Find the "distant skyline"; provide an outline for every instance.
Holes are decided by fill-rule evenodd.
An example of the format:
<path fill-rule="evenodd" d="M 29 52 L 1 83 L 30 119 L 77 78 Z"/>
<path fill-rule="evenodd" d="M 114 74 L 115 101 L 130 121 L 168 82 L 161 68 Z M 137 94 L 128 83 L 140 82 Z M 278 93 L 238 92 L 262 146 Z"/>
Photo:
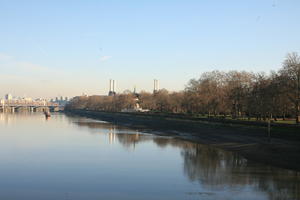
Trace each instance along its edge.
<path fill-rule="evenodd" d="M 9 93 L 18 96 L 43 97 L 47 98 L 59 96 L 75 96 L 84 93 L 90 95 L 107 94 L 109 87 L 109 78 L 117 81 L 117 92 L 121 92 L 127 89 L 133 90 L 134 86 L 139 90 L 153 91 L 153 79 L 159 79 L 161 88 L 165 88 L 171 91 L 184 89 L 185 84 L 192 78 L 198 78 L 204 71 L 219 70 L 243 70 L 255 72 L 278 70 L 281 66 L 286 54 L 290 52 L 300 52 L 300 27 L 298 26 L 300 17 L 300 0 L 247 0 L 243 1 L 233 0 L 223 1 L 219 0 L 205 1 L 193 0 L 137 1 L 98 1 L 94 0 L 84 1 L 30 1 L 0 0 L 0 98 Z"/>

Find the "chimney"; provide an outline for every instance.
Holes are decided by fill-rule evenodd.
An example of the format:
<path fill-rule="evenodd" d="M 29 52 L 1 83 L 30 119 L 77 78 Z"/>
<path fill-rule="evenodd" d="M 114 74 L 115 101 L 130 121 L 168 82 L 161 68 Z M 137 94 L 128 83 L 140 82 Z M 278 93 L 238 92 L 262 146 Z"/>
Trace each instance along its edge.
<path fill-rule="evenodd" d="M 115 80 L 113 80 L 113 82 L 112 91 L 115 92 Z"/>
<path fill-rule="evenodd" d="M 109 92 L 113 91 L 112 90 L 112 80 L 110 78 L 109 83 Z"/>
<path fill-rule="evenodd" d="M 159 89 L 159 81 L 156 79 L 154 79 L 154 92 L 157 92 Z"/>

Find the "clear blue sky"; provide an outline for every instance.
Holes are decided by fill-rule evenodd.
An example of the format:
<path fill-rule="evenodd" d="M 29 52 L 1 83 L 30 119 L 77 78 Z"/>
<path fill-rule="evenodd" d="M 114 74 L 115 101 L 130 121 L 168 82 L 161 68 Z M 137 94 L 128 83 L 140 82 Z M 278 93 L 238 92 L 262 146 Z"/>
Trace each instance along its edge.
<path fill-rule="evenodd" d="M 108 79 L 116 79 L 118 92 L 133 88 L 135 84 L 138 90 L 152 90 L 154 78 L 159 79 L 161 87 L 171 90 L 182 90 L 189 79 L 198 77 L 202 72 L 215 69 L 222 70 L 246 70 L 255 72 L 275 70 L 279 69 L 286 54 L 293 51 L 300 52 L 300 0 L 229 0 L 225 1 L 207 0 L 186 0 L 116 1 L 112 0 L 108 1 L 85 0 L 79 1 L 61 1 L 0 0 L 0 97 L 9 92 L 19 96 L 25 95 L 36 97 L 40 96 L 51 97 L 58 95 L 70 96 L 79 95 L 83 92 L 90 94 L 106 94 L 108 89 Z"/>

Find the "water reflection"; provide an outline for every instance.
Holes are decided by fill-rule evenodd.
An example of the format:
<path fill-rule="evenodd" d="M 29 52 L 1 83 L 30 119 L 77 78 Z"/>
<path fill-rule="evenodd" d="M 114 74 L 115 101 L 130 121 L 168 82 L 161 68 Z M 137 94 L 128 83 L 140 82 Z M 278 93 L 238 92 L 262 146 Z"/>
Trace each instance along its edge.
<path fill-rule="evenodd" d="M 126 127 L 118 126 L 116 126 L 110 123 L 102 122 L 81 121 L 74 123 L 81 127 L 85 127 L 89 128 L 91 133 L 94 134 L 101 134 L 99 133 L 107 134 L 107 130 L 108 130 L 108 134 L 109 144 L 112 144 L 116 142 L 116 140 L 125 147 L 128 148 L 134 148 L 137 143 L 140 143 L 144 141 L 151 141 L 154 139 L 151 134 L 142 133 L 137 130 L 130 129 Z"/>
<path fill-rule="evenodd" d="M 233 187 L 240 186 L 250 185 L 254 186 L 258 189 L 267 193 L 271 199 L 299 199 L 299 179 L 299 173 L 293 171 L 277 169 L 269 166 L 261 165 L 254 163 L 239 156 L 238 155 L 216 149 L 210 147 L 197 144 L 192 148 L 183 150 L 182 153 L 184 161 L 184 171 L 190 180 L 200 182 L 203 186 L 217 188 L 221 189 L 225 186 Z"/>
<path fill-rule="evenodd" d="M 108 123 L 89 121 L 81 121 L 76 123 L 80 127 L 88 128 L 89 131 L 94 134 L 101 134 L 103 130 L 109 130 L 109 143 L 113 145 L 116 141 L 125 147 L 133 149 L 138 144 L 146 141 L 155 143 L 159 148 L 165 148 L 169 146 L 179 148 L 183 161 L 183 171 L 188 180 L 199 183 L 199 185 L 207 190 L 215 192 L 190 192 L 189 195 L 202 195 L 204 194 L 208 196 L 212 195 L 216 192 L 231 190 L 237 192 L 241 192 L 251 188 L 254 190 L 262 192 L 267 195 L 267 199 L 273 200 L 296 199 L 300 199 L 300 173 L 294 171 L 281 169 L 252 162 L 242 157 L 237 154 L 221 150 L 211 146 L 181 140 L 167 137 L 154 137 L 148 134 L 141 133 L 128 128 L 116 126 L 112 124 Z"/>
<path fill-rule="evenodd" d="M 28 121 L 30 120 L 30 116 L 34 116 L 38 114 L 37 113 L 27 112 L 21 112 L 16 114 L 14 113 L 6 113 L 0 112 L 0 125 L 2 124 L 6 126 L 8 126 L 12 124 L 16 123 L 17 120 L 22 119 L 24 121 Z"/>
<path fill-rule="evenodd" d="M 53 114 L 50 120 L 46 120 L 43 113 L 27 114 L 0 114 L 0 199 L 13 199 L 20 200 L 42 199 L 46 200 L 59 199 L 90 200 L 107 199 L 151 199 L 160 200 L 205 199 L 256 200 L 299 199 L 299 174 L 293 171 L 279 169 L 249 161 L 238 155 L 209 146 L 181 140 L 169 137 L 157 136 L 91 119 L 60 114 Z"/>

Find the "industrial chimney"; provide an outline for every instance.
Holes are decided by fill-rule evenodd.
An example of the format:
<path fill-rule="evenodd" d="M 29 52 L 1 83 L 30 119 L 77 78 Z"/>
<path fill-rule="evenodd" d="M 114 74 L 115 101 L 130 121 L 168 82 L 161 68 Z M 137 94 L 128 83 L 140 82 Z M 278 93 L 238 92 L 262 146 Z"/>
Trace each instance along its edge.
<path fill-rule="evenodd" d="M 153 92 L 155 93 L 159 91 L 159 81 L 156 79 L 154 79 L 154 88 Z"/>
<path fill-rule="evenodd" d="M 112 90 L 112 80 L 110 78 L 109 83 L 109 92 L 113 91 Z"/>
<path fill-rule="evenodd" d="M 112 90 L 115 94 L 116 83 L 115 79 L 114 81 L 113 79 L 113 88 Z"/>
<path fill-rule="evenodd" d="M 109 84 L 109 91 L 108 95 L 110 96 L 114 96 L 116 94 L 115 90 L 116 86 L 116 84 L 115 80 L 110 79 Z"/>

